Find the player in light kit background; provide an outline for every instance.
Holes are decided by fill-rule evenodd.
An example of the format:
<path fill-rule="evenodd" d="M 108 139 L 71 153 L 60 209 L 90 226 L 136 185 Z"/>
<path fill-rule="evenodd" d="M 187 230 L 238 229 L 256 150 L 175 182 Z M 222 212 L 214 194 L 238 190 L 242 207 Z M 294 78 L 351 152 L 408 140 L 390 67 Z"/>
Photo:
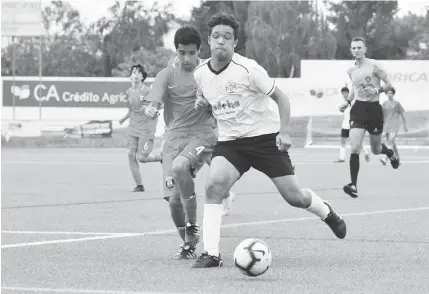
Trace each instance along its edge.
<path fill-rule="evenodd" d="M 162 161 L 162 156 L 158 153 L 152 153 L 154 141 L 154 136 L 156 129 L 157 119 L 152 119 L 146 116 L 144 112 L 144 107 L 150 103 L 144 99 L 150 91 L 150 89 L 142 83 L 146 80 L 147 74 L 142 65 L 138 64 L 132 66 L 130 73 L 131 82 L 132 86 L 126 91 L 128 110 L 127 114 L 119 121 L 122 125 L 128 118 L 130 120 L 127 132 L 128 142 L 128 157 L 129 165 L 136 187 L 131 191 L 136 192 L 142 192 L 145 190 L 142 182 L 138 161 L 143 163 L 148 162 Z"/>
<path fill-rule="evenodd" d="M 399 158 L 398 150 L 396 144 L 396 138 L 402 123 L 405 132 L 408 132 L 408 129 L 405 117 L 405 111 L 400 102 L 395 99 L 396 89 L 392 88 L 385 92 L 388 98 L 382 105 L 384 118 L 384 133 L 386 138 L 386 142 L 387 146 L 392 146 L 393 150 L 398 157 Z M 387 155 L 379 160 L 385 165 L 388 159 Z"/>
<path fill-rule="evenodd" d="M 392 86 L 390 80 L 387 74 L 376 60 L 365 57 L 366 49 L 366 45 L 364 39 L 358 37 L 353 39 L 351 43 L 351 52 L 355 60 L 354 66 L 348 70 L 348 74 L 352 82 L 352 88 L 349 97 L 345 103 L 340 106 L 340 111 L 344 111 L 355 100 L 350 112 L 350 140 L 351 144 L 350 167 L 351 182 L 343 187 L 345 193 L 354 198 L 358 197 L 357 182 L 358 174 L 360 166 L 359 161 L 359 154 L 362 148 L 362 144 L 366 130 L 370 135 L 371 152 L 376 155 L 381 154 L 387 155 L 394 169 L 399 168 L 399 159 L 394 152 L 381 142 L 383 129 L 383 112 L 382 107 L 379 102 L 379 93 L 388 91 Z M 384 86 L 380 85 L 383 80 Z"/>
<path fill-rule="evenodd" d="M 172 218 L 184 243 L 174 258 L 181 259 L 195 258 L 196 243 L 197 244 L 200 238 L 199 226 L 197 224 L 197 202 L 194 182 L 192 174 L 197 171 L 210 159 L 213 148 L 217 141 L 216 122 L 211 112 L 204 108 L 198 110 L 194 108 L 196 99 L 197 87 L 193 74 L 194 69 L 199 63 L 198 55 L 201 44 L 201 37 L 198 31 L 191 27 L 182 27 L 175 32 L 174 43 L 177 54 L 177 59 L 157 74 L 147 101 L 152 101 L 150 106 L 146 108 L 146 112 L 149 117 L 156 117 L 160 104 L 164 102 L 164 116 L 166 127 L 163 155 L 163 171 L 165 180 L 164 197 L 168 199 Z"/>
<path fill-rule="evenodd" d="M 235 182 L 252 167 L 266 174 L 273 182 L 284 199 L 293 206 L 305 209 L 321 218 L 332 230 L 338 238 L 344 238 L 346 234 L 346 224 L 331 206 L 309 189 L 301 189 L 295 174 L 287 151 L 292 143 L 289 135 L 290 111 L 289 99 L 275 84 L 275 80 L 270 78 L 265 70 L 254 61 L 233 52 L 238 40 L 239 24 L 233 16 L 221 13 L 212 16 L 208 23 L 211 58 L 199 65 L 194 72 L 195 79 L 202 92 L 195 104 L 200 108 L 205 100 L 211 105 L 213 114 L 217 120 L 219 131 L 218 142 L 214 148 L 212 162 L 210 166 L 206 186 L 206 201 L 204 206 L 203 229 L 204 251 L 192 266 L 196 268 L 218 267 L 223 265 L 219 250 L 220 232 L 222 219 L 221 204 Z M 278 104 L 278 112 L 268 106 L 274 101 Z"/>
<path fill-rule="evenodd" d="M 350 112 L 351 106 L 348 106 L 343 112 L 343 119 L 341 131 L 340 137 L 341 135 L 339 158 L 336 162 L 345 162 L 347 139 L 349 138 L 350 126 Z M 342 89 L 341 87 L 341 94 L 343 97 L 346 102 L 349 95 L 349 90 L 347 87 L 343 87 Z M 366 147 L 363 147 L 363 150 L 365 158 L 367 162 L 370 160 L 369 151 Z"/>

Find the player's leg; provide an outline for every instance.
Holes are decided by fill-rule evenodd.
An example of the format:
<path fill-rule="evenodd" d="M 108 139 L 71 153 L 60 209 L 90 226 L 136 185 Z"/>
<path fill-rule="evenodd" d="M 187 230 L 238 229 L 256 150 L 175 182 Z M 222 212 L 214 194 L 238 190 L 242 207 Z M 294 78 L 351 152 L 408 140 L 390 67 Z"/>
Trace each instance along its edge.
<path fill-rule="evenodd" d="M 373 104 L 369 109 L 369 114 L 370 118 L 368 123 L 366 127 L 370 135 L 370 143 L 373 154 L 377 155 L 382 154 L 387 155 L 393 168 L 396 169 L 398 168 L 400 163 L 399 159 L 393 150 L 389 149 L 382 141 L 383 125 L 384 124 L 383 119 L 383 114 L 381 105 L 377 104 Z"/>
<path fill-rule="evenodd" d="M 388 160 L 388 159 L 387 155 L 385 155 L 380 158 L 380 162 L 384 165 L 386 165 L 386 164 Z M 390 137 L 390 133 L 388 132 L 386 132 L 384 133 L 385 137 L 385 141 L 387 142 L 387 146 L 389 146 Z"/>
<path fill-rule="evenodd" d="M 227 197 L 223 199 L 222 204 L 222 215 L 225 216 L 229 215 L 231 213 L 232 209 L 232 204 L 235 200 L 236 194 L 231 191 L 229 191 Z M 210 166 L 212 158 L 209 156 L 206 161 L 206 163 Z"/>
<path fill-rule="evenodd" d="M 187 259 L 196 257 L 195 252 L 196 247 L 194 246 L 185 245 L 185 230 L 186 226 L 185 217 L 185 213 L 183 205 L 181 199 L 180 194 L 173 179 L 172 164 L 178 152 L 176 148 L 165 143 L 163 150 L 164 158 L 162 164 L 163 168 L 164 186 L 164 199 L 168 201 L 171 215 L 171 217 L 175 225 L 182 240 L 179 251 L 174 257 L 176 259 Z"/>
<path fill-rule="evenodd" d="M 137 150 L 138 150 L 139 138 L 137 137 L 132 136 L 128 136 L 128 161 L 132 176 L 136 184 L 136 187 L 131 191 L 136 192 L 143 192 L 144 190 L 144 186 L 143 186 L 140 172 L 138 163 L 136 158 Z"/>
<path fill-rule="evenodd" d="M 362 148 L 364 155 L 366 161 L 369 162 L 370 160 L 370 156 L 369 149 L 365 146 L 362 147 Z"/>
<path fill-rule="evenodd" d="M 199 227 L 197 224 L 197 200 L 195 192 L 195 186 L 193 178 L 191 174 L 191 170 L 199 171 L 205 163 L 208 157 L 210 157 L 214 146 L 216 144 L 217 138 L 214 133 L 189 133 L 180 138 L 185 146 L 178 156 L 174 160 L 172 169 L 173 171 L 173 177 L 181 196 L 185 211 L 186 221 L 186 244 L 198 244 L 200 237 Z"/>
<path fill-rule="evenodd" d="M 350 131 L 350 139 L 351 151 L 349 165 L 350 170 L 351 182 L 343 187 L 344 192 L 354 198 L 358 197 L 357 188 L 357 182 L 360 166 L 360 162 L 359 155 L 362 149 L 362 144 L 366 130 L 365 130 L 363 122 L 355 121 Z"/>
<path fill-rule="evenodd" d="M 349 129 L 341 129 L 340 146 L 339 155 L 339 159 L 335 162 L 345 162 L 346 151 L 347 145 L 346 147 L 348 136 L 349 138 Z"/>
<path fill-rule="evenodd" d="M 250 169 L 250 165 L 243 156 L 237 153 L 237 145 L 240 144 L 234 141 L 231 142 L 220 142 L 215 146 L 206 184 L 206 200 L 204 205 L 203 232 L 204 252 L 191 267 L 198 268 L 220 267 L 222 262 L 219 250 L 220 233 L 222 218 L 222 211 L 221 204 L 230 189 L 241 176 Z"/>
<path fill-rule="evenodd" d="M 138 150 L 136 157 L 138 161 L 142 163 L 155 162 L 161 162 L 162 160 L 162 153 L 160 152 L 153 152 L 154 140 L 153 138 L 147 137 L 143 137 L 139 139 Z"/>
<path fill-rule="evenodd" d="M 333 209 L 331 205 L 324 201 L 311 190 L 301 188 L 295 175 L 294 169 L 289 156 L 288 152 L 281 152 L 276 145 L 276 134 L 260 136 L 256 142 L 250 146 L 246 153 L 249 157 L 250 162 L 252 167 L 260 171 L 269 177 L 273 182 L 284 199 L 291 205 L 295 207 L 305 209 L 321 218 L 331 229 L 339 239 L 343 239 L 346 235 L 346 224 L 342 219 Z"/>

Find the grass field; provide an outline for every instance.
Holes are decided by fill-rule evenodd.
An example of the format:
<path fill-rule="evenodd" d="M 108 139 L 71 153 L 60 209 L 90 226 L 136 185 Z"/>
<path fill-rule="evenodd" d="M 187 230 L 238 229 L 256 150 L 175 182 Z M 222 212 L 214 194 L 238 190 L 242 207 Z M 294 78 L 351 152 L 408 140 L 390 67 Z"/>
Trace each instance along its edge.
<path fill-rule="evenodd" d="M 2 206 L 1 225 L 2 293 L 282 293 L 428 293 L 429 257 L 429 199 L 427 190 L 429 151 L 403 151 L 402 156 L 403 163 L 398 170 L 381 166 L 376 157 L 369 163 L 362 162 L 359 179 L 360 198 L 351 199 L 340 188 L 349 181 L 348 164 L 335 164 L 337 151 L 293 148 L 291 154 L 302 187 L 311 187 L 323 198 L 329 201 L 344 218 L 348 227 L 348 236 L 343 240 L 338 240 L 324 223 L 305 211 L 287 206 L 267 178 L 252 169 L 232 188 L 237 195 L 232 214 L 223 218 L 221 249 L 225 264 L 223 268 L 205 269 L 190 269 L 192 261 L 178 261 L 171 259 L 181 245 L 172 223 L 167 203 L 161 199 L 161 168 L 159 164 L 148 164 L 140 167 L 147 191 L 143 193 L 129 193 L 132 182 L 126 159 L 126 149 L 9 149 L 2 149 Z M 245 277 L 234 268 L 232 258 L 233 250 L 238 243 L 248 237 L 260 238 L 268 243 L 273 252 L 273 264 L 267 273 L 257 278 Z M 203 187 L 208 168 L 203 168 L 196 180 L 199 203 L 199 222 L 202 223 Z M 198 254 L 203 249 L 199 244 Z"/>

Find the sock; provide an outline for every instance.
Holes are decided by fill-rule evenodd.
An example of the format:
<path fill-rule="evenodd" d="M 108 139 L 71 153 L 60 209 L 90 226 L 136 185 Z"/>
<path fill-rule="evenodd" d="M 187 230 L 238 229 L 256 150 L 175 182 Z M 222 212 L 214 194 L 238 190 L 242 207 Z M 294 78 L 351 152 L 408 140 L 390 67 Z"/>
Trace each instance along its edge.
<path fill-rule="evenodd" d="M 350 171 L 352 184 L 356 187 L 357 185 L 357 180 L 360 166 L 359 161 L 359 154 L 355 154 L 353 152 L 350 156 Z"/>
<path fill-rule="evenodd" d="M 345 160 L 346 150 L 346 148 L 344 147 L 340 147 L 340 152 L 339 159 L 341 160 Z"/>
<path fill-rule="evenodd" d="M 322 220 L 326 219 L 326 218 L 330 212 L 330 210 L 328 206 L 324 203 L 322 199 L 311 190 L 309 189 L 303 189 L 303 193 L 308 194 L 310 194 L 311 198 L 311 203 L 309 207 L 306 210 L 316 215 L 322 219 Z"/>
<path fill-rule="evenodd" d="M 387 155 L 388 158 L 392 157 L 393 153 L 393 151 L 387 147 L 384 143 L 381 144 L 382 148 L 381 153 Z"/>
<path fill-rule="evenodd" d="M 192 224 L 196 224 L 197 218 L 197 198 L 195 193 L 194 193 L 187 199 L 182 199 L 183 204 L 185 212 L 185 222 L 188 223 Z"/>
<path fill-rule="evenodd" d="M 364 155 L 368 155 L 369 153 L 369 152 L 367 148 L 363 148 L 363 151 Z"/>
<path fill-rule="evenodd" d="M 185 241 L 185 228 L 184 226 L 182 227 L 177 227 L 179 234 L 183 241 L 184 243 Z"/>
<path fill-rule="evenodd" d="M 204 207 L 203 228 L 203 232 L 204 250 L 210 255 L 219 256 L 220 227 L 222 220 L 222 214 L 221 205 L 217 204 L 205 204 Z"/>
<path fill-rule="evenodd" d="M 176 227 L 178 228 L 179 234 L 184 241 L 184 229 L 186 224 L 185 219 L 185 213 L 183 209 L 183 206 L 180 200 L 180 196 L 178 195 L 173 195 L 175 196 L 170 196 L 170 201 L 169 203 L 171 215 L 173 221 Z M 183 228 L 183 235 L 182 233 L 181 229 L 179 228 Z"/>

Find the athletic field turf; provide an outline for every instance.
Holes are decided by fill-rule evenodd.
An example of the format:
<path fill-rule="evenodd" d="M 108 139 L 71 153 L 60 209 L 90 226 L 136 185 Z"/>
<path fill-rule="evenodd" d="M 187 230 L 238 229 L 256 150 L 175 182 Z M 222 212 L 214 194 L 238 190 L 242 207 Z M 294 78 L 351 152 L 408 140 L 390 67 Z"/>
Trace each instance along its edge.
<path fill-rule="evenodd" d="M 212 269 L 190 269 L 192 261 L 179 261 L 171 259 L 181 243 L 171 221 L 168 205 L 162 198 L 161 164 L 148 164 L 140 166 L 147 192 L 143 193 L 128 193 L 133 185 L 128 167 L 126 149 L 2 149 L 2 206 L 1 225 L 2 293 L 265 293 L 429 293 L 429 257 L 429 151 L 404 150 L 401 154 L 403 163 L 397 171 L 381 164 L 376 156 L 367 164 L 361 156 L 361 172 L 359 178 L 359 199 L 353 199 L 342 192 L 342 186 L 349 182 L 348 163 L 333 163 L 339 153 L 336 149 L 306 149 L 292 148 L 291 155 L 299 179 L 303 187 L 311 187 L 323 198 L 329 201 L 344 218 L 348 226 L 347 238 L 339 241 L 325 224 L 306 211 L 290 207 L 282 199 L 269 179 L 252 169 L 232 188 L 237 195 L 232 214 L 223 218 L 221 249 L 225 267 Z M 235 246 L 242 240 L 249 237 L 260 238 L 268 243 L 273 252 L 273 264 L 267 273 L 257 278 L 245 277 L 234 268 L 232 257 Z M 206 166 L 197 177 L 197 191 L 199 195 L 199 222 L 202 223 L 204 183 L 207 173 Z M 198 253 L 203 249 L 200 243 Z"/>

